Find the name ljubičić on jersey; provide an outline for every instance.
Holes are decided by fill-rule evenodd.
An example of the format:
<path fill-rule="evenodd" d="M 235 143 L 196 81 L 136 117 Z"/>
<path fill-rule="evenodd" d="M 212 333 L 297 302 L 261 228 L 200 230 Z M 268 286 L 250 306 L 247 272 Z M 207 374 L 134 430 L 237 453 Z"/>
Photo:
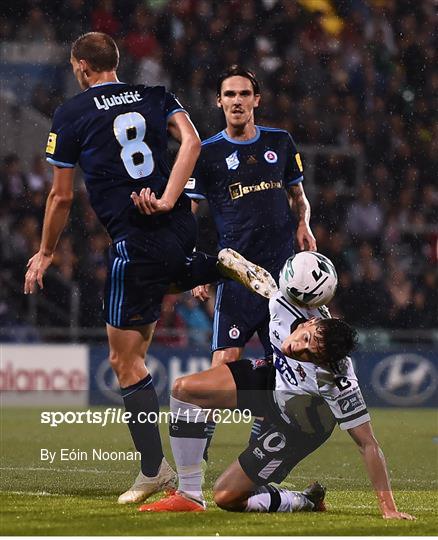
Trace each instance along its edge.
<path fill-rule="evenodd" d="M 138 91 L 127 91 L 117 95 L 114 94 L 107 98 L 105 95 L 98 97 L 94 97 L 94 101 L 97 108 L 107 110 L 111 107 L 123 104 L 133 104 L 131 103 L 142 101 L 142 99 Z M 99 98 L 101 101 L 100 103 Z"/>

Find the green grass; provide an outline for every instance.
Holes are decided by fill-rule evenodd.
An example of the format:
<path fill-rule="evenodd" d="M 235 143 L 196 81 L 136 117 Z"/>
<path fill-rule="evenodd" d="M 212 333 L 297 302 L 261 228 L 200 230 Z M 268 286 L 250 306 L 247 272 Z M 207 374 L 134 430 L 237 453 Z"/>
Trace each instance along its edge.
<path fill-rule="evenodd" d="M 117 495 L 127 488 L 137 473 L 138 464 L 134 462 L 55 462 L 51 465 L 40 461 L 40 449 L 79 448 L 88 452 L 94 447 L 109 450 L 132 450 L 126 426 L 114 425 L 105 428 L 95 425 L 64 425 L 54 429 L 39 423 L 39 410 L 11 409 L 2 410 L 1 429 L 1 509 L 0 534 L 5 535 L 304 535 L 429 535 L 438 533 L 437 460 L 438 445 L 433 439 L 438 435 L 437 414 L 435 410 L 372 410 L 375 432 L 385 452 L 399 509 L 417 515 L 417 521 L 383 521 L 379 514 L 375 498 L 365 474 L 359 454 L 348 435 L 338 430 L 324 446 L 303 461 L 286 480 L 287 484 L 299 490 L 316 478 L 327 486 L 329 511 L 325 513 L 269 514 L 233 514 L 217 509 L 211 499 L 211 488 L 215 478 L 235 459 L 245 446 L 249 425 L 219 425 L 212 446 L 210 464 L 207 474 L 206 491 L 209 507 L 207 514 L 139 514 L 134 506 L 120 506 L 116 504 Z M 162 426 L 167 456 L 170 456 L 166 426 Z"/>

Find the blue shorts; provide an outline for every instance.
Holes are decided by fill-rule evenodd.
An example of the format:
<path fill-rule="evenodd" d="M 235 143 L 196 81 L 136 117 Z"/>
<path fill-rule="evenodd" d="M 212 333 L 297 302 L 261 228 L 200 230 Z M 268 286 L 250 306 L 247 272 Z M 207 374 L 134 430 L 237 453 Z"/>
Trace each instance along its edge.
<path fill-rule="evenodd" d="M 118 328 L 123 328 L 146 325 L 159 319 L 163 296 L 168 293 L 171 285 L 175 285 L 180 290 L 189 290 L 198 285 L 217 281 L 220 277 L 216 267 L 217 258 L 193 251 L 196 240 L 196 223 L 192 215 L 182 217 L 174 226 L 159 229 L 142 237 L 130 238 L 117 242 L 111 246 L 108 264 L 104 306 L 104 315 L 107 323 Z"/>
<path fill-rule="evenodd" d="M 256 331 L 267 356 L 273 355 L 269 337 L 269 301 L 261 296 L 246 289 L 242 284 L 229 280 L 225 280 L 218 285 L 217 289 L 214 316 L 212 344 L 212 352 L 222 349 L 234 347 L 244 347 Z"/>

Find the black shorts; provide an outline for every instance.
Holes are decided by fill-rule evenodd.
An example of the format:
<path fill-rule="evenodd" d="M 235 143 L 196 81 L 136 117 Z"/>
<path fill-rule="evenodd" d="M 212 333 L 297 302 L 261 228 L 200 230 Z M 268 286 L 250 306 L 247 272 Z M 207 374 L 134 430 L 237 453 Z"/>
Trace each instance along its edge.
<path fill-rule="evenodd" d="M 273 391 L 275 380 L 275 369 L 267 360 L 242 360 L 227 364 L 235 380 L 237 391 L 237 409 L 250 409 L 254 416 L 260 416 L 264 418 L 260 436 L 241 453 L 238 459 L 243 470 L 256 485 L 264 485 L 270 482 L 280 483 L 300 461 L 313 452 L 329 438 L 336 424 L 335 420 L 328 406 L 322 398 L 310 396 L 296 396 L 294 406 L 295 413 L 290 425 L 283 421 L 274 402 Z"/>
<path fill-rule="evenodd" d="M 229 280 L 220 283 L 217 288 L 213 327 L 212 352 L 225 348 L 238 347 L 244 347 L 256 331 L 267 355 L 272 354 L 269 336 L 269 301 L 261 296 L 246 289 L 242 284 Z"/>
<path fill-rule="evenodd" d="M 196 239 L 196 223 L 191 213 L 187 213 L 171 226 L 161 228 L 140 238 L 129 238 L 113 244 L 110 250 L 105 291 L 104 312 L 106 322 L 115 327 L 122 328 L 145 325 L 158 320 L 164 295 L 168 293 L 170 286 L 174 284 L 181 290 L 189 290 L 197 285 L 214 282 L 220 278 L 216 265 L 217 259 L 198 252 L 193 252 Z"/>

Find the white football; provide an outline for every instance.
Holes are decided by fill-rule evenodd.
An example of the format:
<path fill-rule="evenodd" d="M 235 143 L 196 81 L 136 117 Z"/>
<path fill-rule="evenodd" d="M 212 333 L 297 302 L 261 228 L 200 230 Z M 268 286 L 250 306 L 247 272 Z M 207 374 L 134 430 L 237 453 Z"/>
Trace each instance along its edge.
<path fill-rule="evenodd" d="M 279 282 L 279 287 L 282 294 L 288 302 L 296 306 L 316 308 L 329 303 L 332 299 L 336 291 L 338 280 L 336 271 L 332 262 L 326 257 L 320 253 L 309 251 L 303 251 L 289 258 L 284 265 L 280 273 Z"/>

